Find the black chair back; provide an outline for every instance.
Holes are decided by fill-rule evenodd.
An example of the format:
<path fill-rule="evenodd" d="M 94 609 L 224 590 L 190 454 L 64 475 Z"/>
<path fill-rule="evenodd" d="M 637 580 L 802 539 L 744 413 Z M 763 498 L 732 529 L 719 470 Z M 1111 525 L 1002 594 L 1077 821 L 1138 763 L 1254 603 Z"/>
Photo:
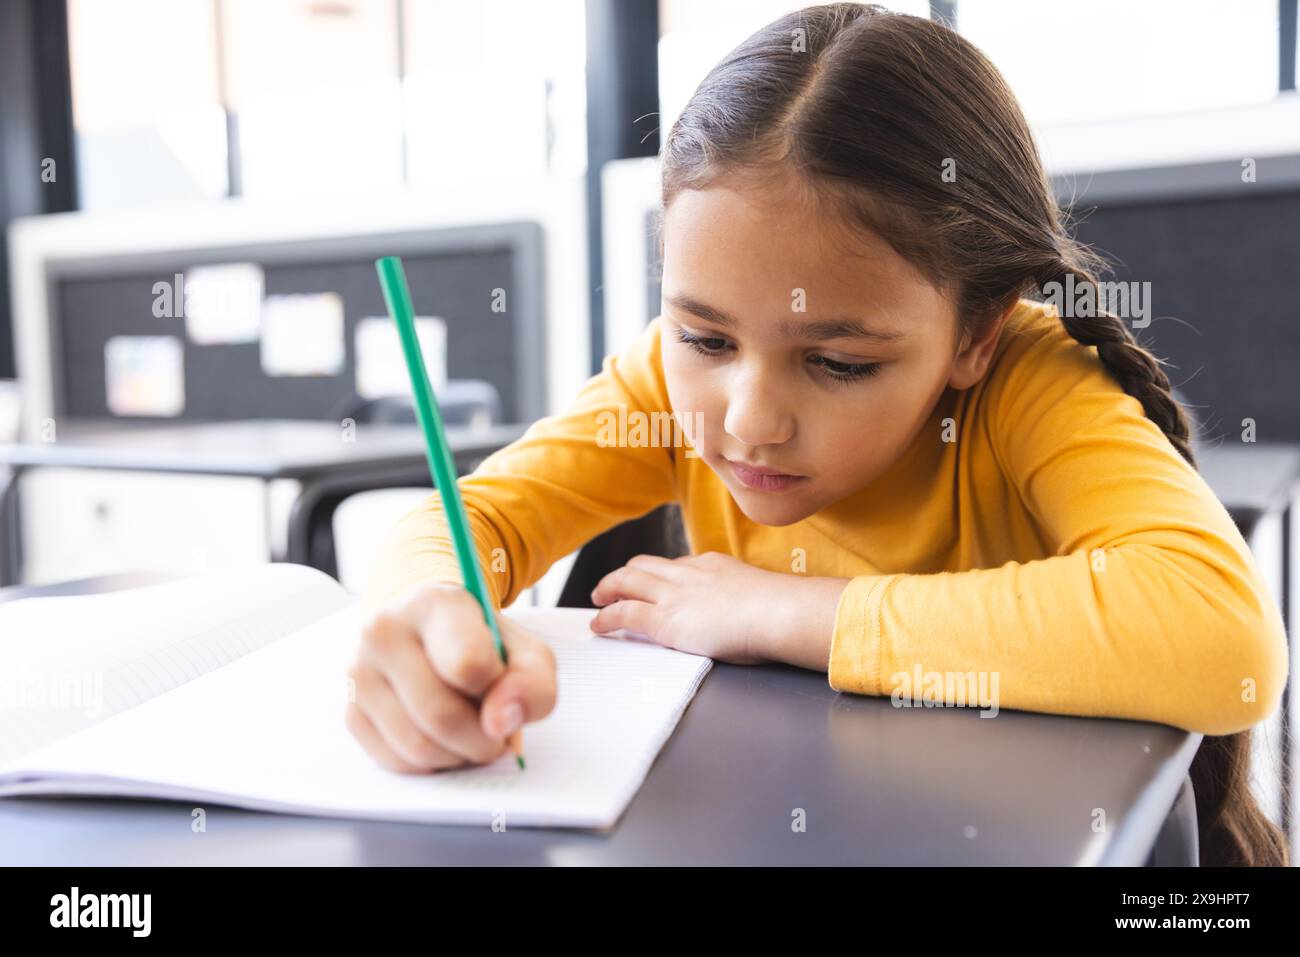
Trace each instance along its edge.
<path fill-rule="evenodd" d="M 637 518 L 623 523 L 594 538 L 580 549 L 557 603 L 557 607 L 595 608 L 589 596 L 602 577 L 623 565 L 636 554 L 652 554 L 670 558 L 680 557 L 690 553 L 681 519 L 680 506 L 672 502 Z"/>

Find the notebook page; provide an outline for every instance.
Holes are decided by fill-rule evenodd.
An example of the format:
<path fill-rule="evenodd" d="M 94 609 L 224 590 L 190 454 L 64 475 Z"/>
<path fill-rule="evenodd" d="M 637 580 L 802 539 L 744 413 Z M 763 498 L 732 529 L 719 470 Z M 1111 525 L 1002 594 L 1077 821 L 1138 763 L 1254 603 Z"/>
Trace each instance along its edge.
<path fill-rule="evenodd" d="M 267 564 L 103 594 L 27 598 L 0 604 L 0 764 L 199 677 L 344 606 L 352 598 L 325 573 L 303 565 Z"/>
<path fill-rule="evenodd" d="M 509 753 L 488 766 L 424 775 L 404 775 L 384 770 L 365 754 L 342 725 L 348 690 L 346 674 L 360 636 L 360 607 L 355 605 L 209 675 L 0 770 L 0 793 L 95 793 L 178 798 L 194 802 L 211 801 L 258 809 L 332 816 L 493 826 L 611 827 L 628 803 L 711 665 L 711 660 L 647 644 L 592 636 L 588 628 L 591 610 L 526 608 L 505 612 L 547 639 L 556 652 L 559 684 L 556 710 L 543 721 L 524 727 L 527 769 L 520 772 Z"/>

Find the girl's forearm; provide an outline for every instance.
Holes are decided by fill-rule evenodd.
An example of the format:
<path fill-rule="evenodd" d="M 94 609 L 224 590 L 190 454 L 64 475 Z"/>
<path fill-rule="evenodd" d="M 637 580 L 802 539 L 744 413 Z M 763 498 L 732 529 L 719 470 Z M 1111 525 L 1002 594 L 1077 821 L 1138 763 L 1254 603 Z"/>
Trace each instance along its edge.
<path fill-rule="evenodd" d="M 782 613 L 770 615 L 771 628 L 763 638 L 763 653 L 767 660 L 786 663 L 822 672 L 827 671 L 838 602 L 850 578 L 808 577 L 788 574 L 789 588 L 778 598 Z"/>

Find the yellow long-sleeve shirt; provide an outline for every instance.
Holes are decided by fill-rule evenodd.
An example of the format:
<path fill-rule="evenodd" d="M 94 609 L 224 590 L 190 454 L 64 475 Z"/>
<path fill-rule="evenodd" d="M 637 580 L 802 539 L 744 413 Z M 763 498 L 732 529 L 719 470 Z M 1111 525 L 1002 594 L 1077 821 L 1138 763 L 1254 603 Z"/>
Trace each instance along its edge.
<path fill-rule="evenodd" d="M 609 444 L 607 426 L 612 420 L 661 422 L 670 409 L 660 356 L 661 320 L 656 318 L 622 354 L 608 357 L 565 412 L 541 420 L 459 482 L 496 607 L 508 605 L 558 560 L 606 529 L 667 502 L 679 501 L 692 553 L 719 551 L 770 571 L 790 573 L 798 555 L 805 575 L 851 578 L 837 606 L 828 667 L 829 684 L 842 691 L 889 695 L 899 673 L 995 673 L 1002 708 L 1150 720 L 1209 734 L 1235 733 L 1267 717 L 1279 703 L 1287 674 L 1287 645 L 1281 616 L 1239 531 L 1205 482 L 1106 371 L 1093 348 L 1078 345 L 1043 306 L 1023 299 L 1009 318 L 987 376 L 970 390 L 946 390 L 913 444 L 870 487 L 785 528 L 764 526 L 747 519 L 709 466 L 682 444 Z M 365 602 L 374 609 L 421 580 L 461 581 L 436 492 L 401 519 L 369 582 Z M 955 441 L 936 442 L 946 423 Z"/>

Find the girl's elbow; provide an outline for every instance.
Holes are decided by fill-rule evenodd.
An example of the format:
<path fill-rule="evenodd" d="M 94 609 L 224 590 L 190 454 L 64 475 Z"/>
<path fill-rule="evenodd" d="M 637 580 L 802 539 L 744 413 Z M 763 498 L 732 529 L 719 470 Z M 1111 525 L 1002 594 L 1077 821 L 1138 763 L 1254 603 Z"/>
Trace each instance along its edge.
<path fill-rule="evenodd" d="M 1226 735 L 1246 730 L 1270 717 L 1280 705 L 1288 676 L 1288 642 L 1281 615 L 1271 602 L 1267 601 L 1233 619 L 1229 628 L 1217 627 L 1208 634 L 1203 666 L 1204 681 L 1198 683 L 1195 726 L 1188 729 L 1211 735 Z"/>

